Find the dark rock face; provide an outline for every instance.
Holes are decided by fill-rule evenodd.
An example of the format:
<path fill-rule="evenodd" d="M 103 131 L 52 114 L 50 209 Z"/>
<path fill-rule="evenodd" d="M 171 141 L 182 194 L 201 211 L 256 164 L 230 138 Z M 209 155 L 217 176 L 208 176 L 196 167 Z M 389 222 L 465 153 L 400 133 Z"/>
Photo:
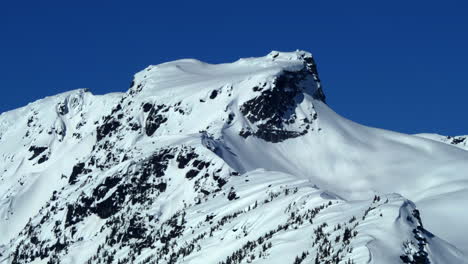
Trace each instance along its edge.
<path fill-rule="evenodd" d="M 108 177 L 110 178 L 106 178 L 104 182 L 96 187 L 93 192 L 93 196 L 97 198 L 98 199 L 102 199 L 107 194 L 109 190 L 116 186 L 121 180 L 121 178 L 117 177 Z"/>
<path fill-rule="evenodd" d="M 160 178 L 164 176 L 170 160 L 174 159 L 174 149 L 163 149 L 156 152 L 142 163 L 133 175 L 128 173 L 122 174 L 117 174 L 111 177 L 107 177 L 103 182 L 95 187 L 92 193 L 88 195 L 82 194 L 79 199 L 74 203 L 67 206 L 66 226 L 71 226 L 81 221 L 86 217 L 94 213 L 102 219 L 106 219 L 118 213 L 127 204 L 144 204 L 149 202 L 148 197 L 165 191 L 167 187 L 165 180 L 156 180 L 153 178 Z M 74 166 L 72 174 L 69 179 L 70 183 L 75 183 L 78 175 L 89 172 L 85 163 L 79 163 Z"/>
<path fill-rule="evenodd" d="M 115 192 L 110 195 L 109 197 L 102 201 L 96 204 L 95 208 L 90 208 L 92 212 L 99 216 L 101 219 L 105 219 L 115 214 L 122 206 L 125 201 L 126 191 L 122 185 L 120 185 Z"/>
<path fill-rule="evenodd" d="M 270 124 L 280 126 L 284 118 L 288 118 L 287 114 L 291 114 L 291 111 L 296 104 L 296 96 L 298 101 L 300 100 L 301 90 L 297 88 L 296 78 L 296 74 L 292 73 L 286 73 L 278 78 L 275 83 L 275 87 L 270 90 L 263 91 L 260 96 L 253 98 L 242 105 L 241 110 L 242 114 L 247 117 L 250 122 L 255 123 L 255 122 L 268 119 Z M 291 89 L 287 88 L 291 87 Z"/>
<path fill-rule="evenodd" d="M 449 139 L 450 144 L 457 145 L 463 143 L 467 140 L 467 137 L 461 136 L 451 137 L 453 136 L 447 136 L 448 141 Z"/>
<path fill-rule="evenodd" d="M 112 117 L 113 116 L 108 116 L 105 120 L 103 125 L 97 127 L 97 141 L 99 141 L 101 140 L 112 133 L 114 131 L 121 126 L 121 123 L 117 120 Z"/>
<path fill-rule="evenodd" d="M 82 221 L 86 216 L 90 215 L 90 212 L 89 207 L 90 209 L 92 202 L 93 204 L 93 199 L 85 196 L 81 196 L 78 201 L 77 201 L 73 204 L 68 205 L 66 217 L 65 221 L 65 225 L 66 227 L 71 226 Z"/>
<path fill-rule="evenodd" d="M 89 173 L 90 171 L 89 169 L 85 169 L 85 163 L 78 163 L 73 167 L 72 172 L 69 178 L 69 183 L 72 184 L 76 183 L 77 181 L 77 177 L 82 174 Z"/>
<path fill-rule="evenodd" d="M 148 115 L 146 120 L 146 124 L 145 129 L 146 127 L 146 133 L 148 136 L 152 136 L 157 129 L 164 123 L 167 121 L 167 118 L 161 114 L 160 115 L 160 111 L 164 108 L 164 105 L 160 105 L 156 107 L 157 108 L 152 107 Z M 143 109 L 147 111 L 148 108 Z"/>
<path fill-rule="evenodd" d="M 273 88 L 266 90 L 262 90 L 260 95 L 246 102 L 241 106 L 240 111 L 251 123 L 256 125 L 257 130 L 245 129 L 240 132 L 240 135 L 246 138 L 253 135 L 266 141 L 276 143 L 292 138 L 298 137 L 307 133 L 313 120 L 317 119 L 317 115 L 299 120 L 295 113 L 295 109 L 304 100 L 304 95 L 307 91 L 301 86 L 301 82 L 306 80 L 311 73 L 306 70 L 296 72 L 290 72 L 286 71 L 276 79 Z M 290 125 L 296 125 L 295 129 L 289 128 Z M 261 88 L 255 87 L 257 91 Z"/>
<path fill-rule="evenodd" d="M 428 257 L 428 253 L 425 246 L 429 243 L 425 237 L 434 237 L 431 233 L 424 229 L 423 225 L 421 220 L 419 211 L 415 209 L 413 212 L 413 216 L 414 220 L 412 220 L 410 216 L 408 216 L 408 221 L 417 223 L 417 227 L 413 231 L 415 241 L 404 242 L 403 246 L 407 253 L 399 257 L 403 263 L 414 264 L 429 264 L 431 263 Z M 417 251 L 412 253 L 408 249 L 412 243 L 412 247 L 417 247 Z"/>
<path fill-rule="evenodd" d="M 143 106 L 143 111 L 146 113 L 150 111 L 153 107 L 153 105 L 149 103 L 145 103 Z"/>
<path fill-rule="evenodd" d="M 217 97 L 218 93 L 218 91 L 217 90 L 213 90 L 212 93 L 211 93 L 209 98 L 211 99 L 215 99 Z"/>
<path fill-rule="evenodd" d="M 259 129 L 255 134 L 255 136 L 269 142 L 276 143 L 281 142 L 288 139 L 293 138 L 299 137 L 299 136 L 307 134 L 307 130 L 304 130 L 300 132 L 276 129 L 272 129 L 268 127 L 265 125 L 261 125 L 260 127 L 259 125 Z"/>
<path fill-rule="evenodd" d="M 31 157 L 30 156 L 29 160 L 32 160 L 39 156 L 41 154 L 49 148 L 47 147 L 40 147 L 36 146 L 32 146 L 27 150 L 33 153 Z"/>
<path fill-rule="evenodd" d="M 67 101 L 66 101 L 64 102 L 63 102 L 57 105 L 57 112 L 58 114 L 63 116 L 67 114 L 68 114 L 69 110 L 67 105 Z"/>
<path fill-rule="evenodd" d="M 177 160 L 178 164 L 178 168 L 181 169 L 185 168 L 188 164 L 190 162 L 194 159 L 198 157 L 198 154 L 195 153 L 193 148 L 192 147 L 188 153 L 182 153 L 178 155 Z"/>
<path fill-rule="evenodd" d="M 230 191 L 227 196 L 228 200 L 230 200 L 231 201 L 239 198 L 236 193 L 233 187 L 232 189 L 231 187 Z"/>
<path fill-rule="evenodd" d="M 459 138 L 455 138 L 453 139 L 452 144 L 458 144 L 463 143 L 466 139 L 467 138 L 460 137 Z"/>
<path fill-rule="evenodd" d="M 316 64 L 312 57 L 306 57 L 302 59 L 305 61 L 305 66 L 307 70 L 312 76 L 314 80 L 317 84 L 318 86 L 315 92 L 312 94 L 313 98 L 321 101 L 325 103 L 326 103 L 326 97 L 321 87 L 321 84 Z"/>
<path fill-rule="evenodd" d="M 39 158 L 38 163 L 39 164 L 40 164 L 48 160 L 48 156 L 47 155 L 43 155 Z"/>
<path fill-rule="evenodd" d="M 199 171 L 194 169 L 192 169 L 187 172 L 185 177 L 190 180 L 191 179 L 192 179 L 198 175 Z"/>

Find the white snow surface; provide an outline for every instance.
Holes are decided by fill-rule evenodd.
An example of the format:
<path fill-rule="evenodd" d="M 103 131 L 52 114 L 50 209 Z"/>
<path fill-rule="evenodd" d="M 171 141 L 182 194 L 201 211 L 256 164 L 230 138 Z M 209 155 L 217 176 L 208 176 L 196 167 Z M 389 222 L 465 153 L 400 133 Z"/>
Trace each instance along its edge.
<path fill-rule="evenodd" d="M 437 141 L 455 146 L 456 146 L 463 149 L 468 150 L 468 135 L 458 136 L 445 136 L 437 134 L 423 133 L 419 134 L 414 135 L 417 136 Z"/>
<path fill-rule="evenodd" d="M 468 200 L 468 139 L 430 134 L 410 135 L 363 126 L 341 117 L 326 104 L 316 66 L 311 54 L 303 51 L 289 52 L 272 52 L 265 57 L 241 59 L 232 63 L 213 65 L 191 59 L 179 60 L 149 67 L 137 74 L 128 92 L 96 96 L 83 88 L 43 99 L 0 115 L 0 263 L 323 263 L 468 263 L 468 211 L 464 209 Z"/>

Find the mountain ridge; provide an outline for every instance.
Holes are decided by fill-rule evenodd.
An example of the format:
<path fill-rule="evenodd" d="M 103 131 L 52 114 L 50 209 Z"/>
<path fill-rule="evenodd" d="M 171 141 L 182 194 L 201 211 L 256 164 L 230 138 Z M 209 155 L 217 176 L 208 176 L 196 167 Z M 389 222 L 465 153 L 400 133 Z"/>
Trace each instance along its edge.
<path fill-rule="evenodd" d="M 128 92 L 97 96 L 83 89 L 53 96 L 0 115 L 0 217 L 0 254 L 0 263 L 196 263 L 290 262 L 347 263 L 426 263 L 464 263 L 466 255 L 448 243 L 466 251 L 468 245 L 459 234 L 468 216 L 456 210 L 468 199 L 468 180 L 462 172 L 467 170 L 468 151 L 429 139 L 362 126 L 339 116 L 327 106 L 315 63 L 311 54 L 303 51 L 284 53 L 275 51 L 264 57 L 243 59 L 233 63 L 212 65 L 188 59 L 151 66 L 136 74 Z M 212 252 L 218 242 L 223 250 Z M 385 235 L 393 238 L 385 242 Z"/>

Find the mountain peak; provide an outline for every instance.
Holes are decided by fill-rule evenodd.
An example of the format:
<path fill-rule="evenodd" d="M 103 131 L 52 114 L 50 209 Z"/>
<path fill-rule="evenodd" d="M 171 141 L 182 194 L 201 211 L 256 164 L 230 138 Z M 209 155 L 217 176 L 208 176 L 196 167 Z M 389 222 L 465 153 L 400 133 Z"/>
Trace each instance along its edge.
<path fill-rule="evenodd" d="M 322 90 L 315 63 L 310 53 L 304 51 L 286 52 L 274 51 L 265 56 L 256 58 L 244 58 L 232 63 L 216 64 L 210 64 L 192 59 L 184 59 L 151 66 L 136 74 L 126 100 L 143 102 L 153 119 L 158 120 L 153 128 L 158 128 L 161 133 L 174 133 L 169 131 L 163 132 L 164 122 L 176 122 L 179 131 L 203 131 L 210 130 L 211 134 L 218 135 L 222 134 L 223 127 L 228 126 L 234 117 L 244 117 L 247 122 L 237 122 L 239 134 L 246 138 L 251 136 L 272 142 L 279 142 L 306 134 L 313 130 L 312 124 L 318 117 L 314 107 L 314 101 L 325 102 L 325 97 Z M 191 119 L 195 116 L 205 116 L 204 120 L 195 124 L 187 126 L 188 122 L 169 118 L 168 110 L 158 110 L 156 109 L 181 109 L 177 114 L 183 119 Z M 155 131 L 151 129 L 146 132 L 152 135 Z"/>
<path fill-rule="evenodd" d="M 240 59 L 232 63 L 212 64 L 193 59 L 183 59 L 150 66 L 136 74 L 131 86 L 129 93 L 134 94 L 141 94 L 144 96 L 151 96 L 156 94 L 161 97 L 166 95 L 169 97 L 186 97 L 200 92 L 200 87 L 204 87 L 230 85 L 235 85 L 241 83 L 251 82 L 252 87 L 267 82 L 272 82 L 285 73 L 301 73 L 301 78 L 305 80 L 305 77 L 312 79 L 314 83 L 311 83 L 311 94 L 316 94 L 323 102 L 325 98 L 323 94 L 315 63 L 311 54 L 307 52 L 298 50 L 294 52 L 283 52 L 273 51 L 264 57 L 244 58 Z"/>
<path fill-rule="evenodd" d="M 297 50 L 293 52 L 285 52 L 277 51 L 273 50 L 269 54 L 265 56 L 275 60 L 285 60 L 289 61 L 294 60 L 302 60 L 313 57 L 311 53 L 306 51 L 301 50 Z"/>

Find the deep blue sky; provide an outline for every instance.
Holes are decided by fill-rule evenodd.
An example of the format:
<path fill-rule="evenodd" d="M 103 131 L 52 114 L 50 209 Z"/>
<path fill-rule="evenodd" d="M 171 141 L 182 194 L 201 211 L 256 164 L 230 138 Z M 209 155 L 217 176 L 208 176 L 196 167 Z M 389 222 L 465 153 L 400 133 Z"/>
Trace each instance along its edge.
<path fill-rule="evenodd" d="M 150 65 L 176 59 L 191 57 L 212 63 L 231 62 L 241 57 L 262 56 L 273 50 L 288 51 L 302 49 L 312 52 L 316 59 L 329 103 L 335 111 L 350 119 L 367 125 L 409 133 L 436 132 L 449 135 L 468 134 L 468 1 L 293 1 L 176 1 L 128 1 L 124 4 L 117 1 L 5 1 L 0 4 L 0 112 L 19 107 L 37 99 L 67 90 L 86 87 L 96 94 L 127 90 L 134 73 Z"/>

